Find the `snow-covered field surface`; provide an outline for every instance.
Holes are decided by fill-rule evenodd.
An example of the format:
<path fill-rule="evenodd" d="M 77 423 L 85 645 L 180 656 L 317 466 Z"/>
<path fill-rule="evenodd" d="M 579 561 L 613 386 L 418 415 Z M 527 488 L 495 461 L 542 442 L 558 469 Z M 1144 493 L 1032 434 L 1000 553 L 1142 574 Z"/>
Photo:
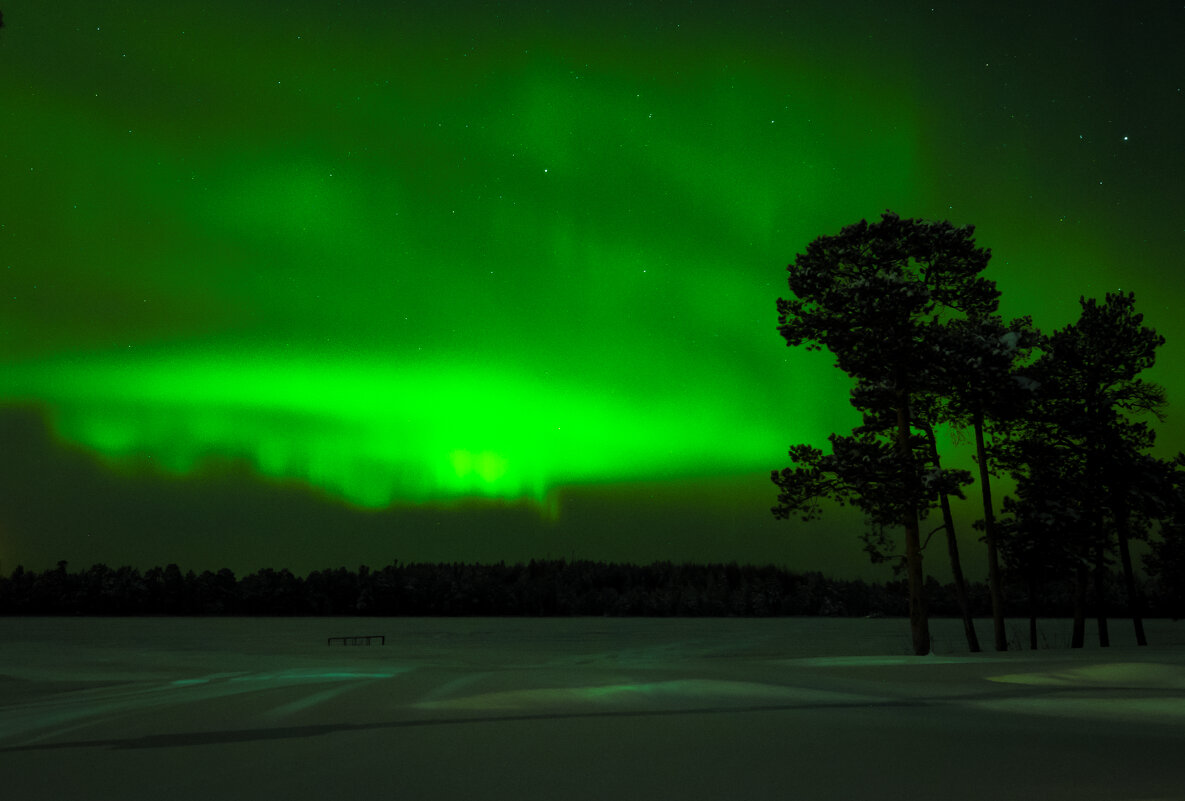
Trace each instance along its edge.
<path fill-rule="evenodd" d="M 226 619 L 0 618 L 0 797 L 17 800 L 154 799 L 646 799 L 912 799 L 1185 799 L 1185 622 L 1150 621 L 1150 648 L 1135 648 L 1129 621 L 1111 621 L 1113 648 L 1066 649 L 1068 621 L 1043 621 L 1048 650 L 966 654 L 959 620 L 934 620 L 935 655 L 908 656 L 908 622 L 898 619 Z M 385 634 L 385 646 L 328 646 L 328 637 Z M 980 639 L 990 645 L 990 621 L 978 621 Z"/>

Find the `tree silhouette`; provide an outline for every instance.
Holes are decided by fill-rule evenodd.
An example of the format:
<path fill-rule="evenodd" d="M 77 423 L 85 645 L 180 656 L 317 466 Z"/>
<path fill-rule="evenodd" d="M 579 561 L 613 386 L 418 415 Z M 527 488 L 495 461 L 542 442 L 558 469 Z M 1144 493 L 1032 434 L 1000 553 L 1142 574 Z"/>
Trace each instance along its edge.
<path fill-rule="evenodd" d="M 1076 561 L 1075 538 L 1081 526 L 1082 493 L 1084 489 L 1073 457 L 1056 443 L 1036 439 L 1023 442 L 1026 472 L 1012 473 L 1016 479 L 1014 494 L 1003 499 L 1003 512 L 999 527 L 1001 553 L 1010 575 L 1024 583 L 1027 597 L 1030 648 L 1037 649 L 1037 618 L 1043 611 L 1043 590 L 1050 582 L 1073 577 Z M 1019 446 L 1013 442 L 1013 455 Z"/>
<path fill-rule="evenodd" d="M 952 495 L 965 500 L 959 484 L 949 488 L 941 483 L 936 489 L 947 545 L 947 549 L 959 606 L 963 619 L 965 635 L 969 649 L 973 653 L 981 650 L 974 624 L 964 573 L 962 567 L 950 499 Z M 924 404 L 914 403 L 914 425 L 922 431 L 927 450 L 927 459 L 932 471 L 943 471 L 933 420 L 939 415 L 935 408 L 924 409 Z M 969 476 L 962 483 L 970 483 Z"/>
<path fill-rule="evenodd" d="M 970 652 L 980 651 L 961 562 L 950 500 L 952 496 L 964 500 L 961 487 L 971 482 L 971 475 L 965 470 L 950 470 L 943 468 L 934 425 L 949 416 L 941 399 L 932 393 L 916 393 L 911 403 L 911 426 L 921 433 L 912 437 L 917 461 L 924 466 L 923 482 L 924 496 L 918 499 L 920 516 L 925 517 L 936 503 L 942 518 L 942 524 L 927 534 L 921 549 L 938 530 L 944 530 L 958 605 L 963 618 L 965 635 Z M 852 392 L 852 404 L 863 413 L 864 423 L 855 433 L 877 435 L 891 440 L 895 433 L 895 415 L 891 394 L 883 388 L 859 384 Z M 875 523 L 864 535 L 866 551 L 875 558 L 879 558 L 888 538 L 883 535 L 884 522 Z"/>
<path fill-rule="evenodd" d="M 928 389 L 939 380 L 934 368 L 945 356 L 937 330 L 952 317 L 983 317 L 995 311 L 998 295 L 993 283 L 979 276 L 990 258 L 989 251 L 974 246 L 972 226 L 957 228 L 950 223 L 903 219 L 889 211 L 876 224 L 863 221 L 844 228 L 838 235 L 818 237 L 787 269 L 793 298 L 778 300 L 779 330 L 789 346 L 805 345 L 810 350 L 829 349 L 844 372 L 869 386 L 884 389 L 890 396 L 895 422 L 891 471 L 896 477 L 898 524 L 903 528 L 914 652 L 925 655 L 930 649 L 919 530 L 923 467 L 914 450 L 911 409 L 913 395 Z M 773 475 L 775 483 L 794 479 L 794 472 Z"/>
<path fill-rule="evenodd" d="M 1132 525 L 1154 512 L 1170 481 L 1164 477 L 1158 490 L 1155 479 L 1160 469 L 1145 459 L 1154 441 L 1154 432 L 1138 416 L 1158 414 L 1165 403 L 1164 390 L 1137 377 L 1155 363 L 1156 352 L 1165 339 L 1143 324 L 1132 293 L 1108 293 L 1103 302 L 1080 297 L 1081 314 L 1077 321 L 1053 333 L 1042 345 L 1043 355 L 1023 373 L 1037 386 L 1035 403 L 1004 456 L 1018 482 L 1017 521 L 1032 520 L 1060 494 L 1060 520 L 1076 519 L 1071 541 L 1052 548 L 1028 548 L 1035 553 L 1066 553 L 1074 576 L 1076 600 L 1071 645 L 1080 648 L 1084 644 L 1085 604 L 1088 584 L 1092 585 L 1100 644 L 1109 645 L 1105 599 L 1110 553 L 1118 550 L 1139 641 L 1144 641 L 1129 541 L 1145 535 L 1146 527 Z M 1055 470 L 1060 476 L 1061 488 L 1049 487 L 1047 475 Z"/>
<path fill-rule="evenodd" d="M 997 651 L 1007 650 L 1007 638 L 1004 625 L 1003 594 L 999 557 L 999 535 L 996 529 L 992 493 L 989 451 L 985 439 L 985 428 L 990 421 L 997 430 L 1007 430 L 1025 415 L 1032 401 L 1033 382 L 1018 373 L 1041 340 L 1029 317 L 1016 319 L 1007 325 L 995 314 L 951 320 L 942 329 L 945 357 L 941 363 L 944 372 L 940 390 L 943 396 L 945 420 L 961 427 L 970 425 L 973 430 L 983 510 L 982 527 L 987 548 L 989 588 L 992 604 L 994 644 Z"/>
<path fill-rule="evenodd" d="M 0 615 L 170 615 L 499 616 L 795 616 L 907 616 L 906 581 L 896 579 L 884 584 L 828 578 L 817 572 L 797 573 L 771 566 L 655 563 L 647 565 L 580 561 L 546 560 L 523 564 L 393 563 L 374 570 L 367 567 L 315 571 L 304 579 L 285 570 L 263 569 L 238 580 L 230 569 L 174 572 L 180 603 L 167 604 L 163 588 L 167 568 L 151 568 L 143 575 L 134 567 L 111 568 L 101 564 L 73 574 L 61 566 L 38 573 L 19 566 L 7 577 L 0 575 Z M 1150 586 L 1147 609 L 1154 615 L 1177 614 L 1183 611 L 1182 556 L 1185 546 L 1176 517 L 1165 525 L 1145 562 L 1156 580 Z M 937 615 L 957 616 L 956 589 L 928 579 L 929 608 Z M 1072 611 L 1070 595 L 1059 591 L 1045 598 L 1045 614 L 1065 617 Z M 986 585 L 970 585 L 973 613 L 980 616 L 988 612 Z M 1182 476 L 1177 472 L 1173 478 L 1179 488 Z M 335 602 L 329 609 L 327 591 Z"/>
<path fill-rule="evenodd" d="M 1185 494 L 1183 490 L 1180 470 L 1184 458 L 1179 454 L 1175 463 L 1174 512 L 1171 519 L 1162 524 L 1159 539 L 1151 543 L 1149 553 L 1144 556 L 1144 564 L 1149 575 L 1154 579 L 1166 611 L 1175 620 L 1185 617 Z"/>
<path fill-rule="evenodd" d="M 1135 442 L 1127 441 L 1110 453 L 1108 474 L 1110 512 L 1120 556 L 1123 580 L 1138 646 L 1147 644 L 1143 623 L 1144 594 L 1135 576 L 1129 545 L 1132 539 L 1146 540 L 1152 522 L 1159 519 L 1163 524 L 1181 515 L 1182 500 L 1179 488 L 1182 480 L 1181 469 L 1185 464 L 1185 456 L 1178 454 L 1174 460 L 1162 460 L 1142 452 Z M 1152 447 L 1155 432 L 1147 431 L 1144 448 Z"/>

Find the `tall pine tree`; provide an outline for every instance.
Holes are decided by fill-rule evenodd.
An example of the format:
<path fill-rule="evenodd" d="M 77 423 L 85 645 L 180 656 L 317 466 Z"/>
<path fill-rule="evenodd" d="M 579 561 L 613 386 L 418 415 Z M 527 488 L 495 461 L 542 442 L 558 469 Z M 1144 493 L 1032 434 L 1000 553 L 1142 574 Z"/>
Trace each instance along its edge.
<path fill-rule="evenodd" d="M 983 317 L 995 311 L 998 295 L 994 283 L 980 276 L 990 257 L 990 251 L 975 246 L 972 227 L 955 227 L 950 223 L 904 219 L 889 211 L 876 224 L 863 221 L 843 228 L 838 235 L 818 237 L 787 269 L 792 298 L 778 300 L 779 330 L 788 345 L 832 352 L 839 368 L 855 379 L 889 393 L 895 422 L 892 449 L 892 470 L 899 482 L 898 524 L 904 531 L 912 639 L 915 653 L 926 654 L 930 649 L 919 526 L 920 509 L 925 493 L 923 486 L 924 463 L 916 453 L 913 440 L 911 402 L 915 393 L 926 391 L 937 379 L 934 366 L 943 353 L 939 330 L 944 322 L 957 317 Z"/>

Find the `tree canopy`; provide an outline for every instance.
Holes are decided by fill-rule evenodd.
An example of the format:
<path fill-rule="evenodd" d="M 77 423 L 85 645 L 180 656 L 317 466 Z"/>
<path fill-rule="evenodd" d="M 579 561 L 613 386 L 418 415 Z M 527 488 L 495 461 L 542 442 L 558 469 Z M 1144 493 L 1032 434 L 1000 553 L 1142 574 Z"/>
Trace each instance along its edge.
<path fill-rule="evenodd" d="M 934 431 L 937 424 L 974 429 L 997 650 L 1006 649 L 1000 550 L 1012 575 L 1028 584 L 1032 611 L 1040 582 L 1069 576 L 1076 586 L 1075 645 L 1080 645 L 1087 575 L 1094 586 L 1102 643 L 1107 642 L 1104 608 L 1108 559 L 1118 553 L 1139 642 L 1143 643 L 1139 589 L 1134 574 L 1128 541 L 1145 537 L 1157 519 L 1166 533 L 1146 564 L 1155 571 L 1177 564 L 1185 510 L 1182 491 L 1185 456 L 1168 462 L 1149 455 L 1156 435 L 1145 418 L 1160 417 L 1165 398 L 1162 388 L 1141 378 L 1164 341 L 1135 310 L 1134 294 L 1108 293 L 1102 302 L 1083 297 L 1079 320 L 1045 337 L 1027 316 L 1006 322 L 996 315 L 1000 292 L 983 274 L 991 252 L 974 244 L 974 227 L 908 219 L 887 211 L 878 222 L 862 221 L 815 240 L 787 267 L 791 297 L 778 300 L 778 330 L 788 346 L 830 351 L 838 367 L 854 379 L 850 402 L 863 414 L 863 423 L 848 435 L 832 434 L 829 453 L 807 443 L 789 449 L 790 466 L 770 474 L 778 490 L 775 517 L 818 517 L 824 499 L 861 508 L 870 525 L 865 548 L 875 560 L 883 559 L 887 528 L 903 529 L 914 649 L 920 655 L 929 651 L 919 520 L 941 507 L 957 586 L 964 587 L 949 505 L 973 479 L 970 472 L 943 465 Z M 1012 474 L 1016 495 L 1004 499 L 1004 527 L 997 529 L 991 489 L 992 462 Z M 969 613 L 965 611 L 969 645 L 978 649 Z"/>

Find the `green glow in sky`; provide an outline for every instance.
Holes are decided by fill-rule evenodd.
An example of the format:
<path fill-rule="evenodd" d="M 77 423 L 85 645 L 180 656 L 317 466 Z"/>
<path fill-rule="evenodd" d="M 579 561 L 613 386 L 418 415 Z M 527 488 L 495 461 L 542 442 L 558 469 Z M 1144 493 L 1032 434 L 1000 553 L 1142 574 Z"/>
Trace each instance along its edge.
<path fill-rule="evenodd" d="M 657 390 L 638 402 L 597 389 L 523 377 L 513 363 L 481 366 L 441 365 L 399 368 L 377 361 L 343 364 L 336 360 L 267 357 L 256 352 L 242 361 L 216 355 L 163 354 L 149 360 L 135 355 L 48 362 L 8 369 L 8 386 L 21 385 L 30 401 L 52 397 L 51 419 L 57 435 L 119 462 L 154 465 L 181 475 L 199 469 L 213 457 L 245 460 L 265 477 L 302 480 L 360 506 L 379 507 L 395 502 L 478 496 L 512 500 L 526 498 L 550 508 L 549 493 L 556 485 L 742 471 L 765 458 L 778 430 L 762 419 L 735 419 L 719 396 L 675 397 Z"/>
<path fill-rule="evenodd" d="M 824 357 L 787 350 L 776 332 L 775 298 L 785 293 L 784 268 L 812 238 L 883 211 L 976 224 L 1008 314 L 1032 313 L 1043 328 L 1067 323 L 1079 295 L 1134 288 L 1149 322 L 1170 338 L 1161 359 L 1173 363 L 1182 271 L 1164 272 L 1182 244 L 1182 203 L 1173 178 L 1183 98 L 1165 66 L 1168 24 L 1140 8 L 1125 23 L 1084 17 L 1057 25 L 909 3 L 890 19 L 877 3 L 667 3 L 579 10 L 571 4 L 263 3 L 43 2 L 6 2 L 0 50 L 0 394 L 5 406 L 38 408 L 61 447 L 79 448 L 104 469 L 131 476 L 153 471 L 200 483 L 232 466 L 275 485 L 297 484 L 358 509 L 484 499 L 533 505 L 545 520 L 564 524 L 563 488 L 763 478 L 783 463 L 786 446 L 851 426 L 845 380 Z M 0 544 L 35 540 L 33 527 L 0 521 Z M 696 526 L 698 493 L 674 527 Z"/>
<path fill-rule="evenodd" d="M 656 74 L 607 62 L 578 63 L 554 43 L 527 34 L 521 51 L 441 53 L 430 37 L 395 55 L 363 30 L 351 48 L 300 21 L 259 27 L 280 50 L 247 54 L 242 72 L 230 75 L 212 54 L 232 52 L 235 25 L 192 31 L 181 12 L 169 12 L 150 33 L 119 17 L 68 38 L 90 44 L 74 61 L 117 62 L 90 79 L 59 71 L 53 92 L 22 99 L 25 137 L 9 147 L 31 197 L 12 213 L 51 226 L 53 244 L 12 232 L 12 350 L 36 359 L 18 375 L 24 396 L 48 403 L 58 435 L 109 457 L 139 457 L 185 473 L 212 456 L 245 458 L 267 477 L 301 479 L 362 506 L 476 495 L 543 501 L 556 484 L 761 471 L 778 452 L 788 427 L 806 435 L 821 421 L 816 411 L 794 414 L 792 388 L 768 320 L 787 243 L 809 237 L 800 212 L 843 214 L 857 197 L 869 209 L 886 198 L 906 203 L 916 172 L 915 100 L 893 83 L 851 91 L 805 64 L 783 63 L 776 72 L 731 52 L 671 69 L 654 53 Z M 419 65 L 418 87 L 405 85 L 410 65 Z M 375 60 L 358 60 L 359 43 Z"/>

